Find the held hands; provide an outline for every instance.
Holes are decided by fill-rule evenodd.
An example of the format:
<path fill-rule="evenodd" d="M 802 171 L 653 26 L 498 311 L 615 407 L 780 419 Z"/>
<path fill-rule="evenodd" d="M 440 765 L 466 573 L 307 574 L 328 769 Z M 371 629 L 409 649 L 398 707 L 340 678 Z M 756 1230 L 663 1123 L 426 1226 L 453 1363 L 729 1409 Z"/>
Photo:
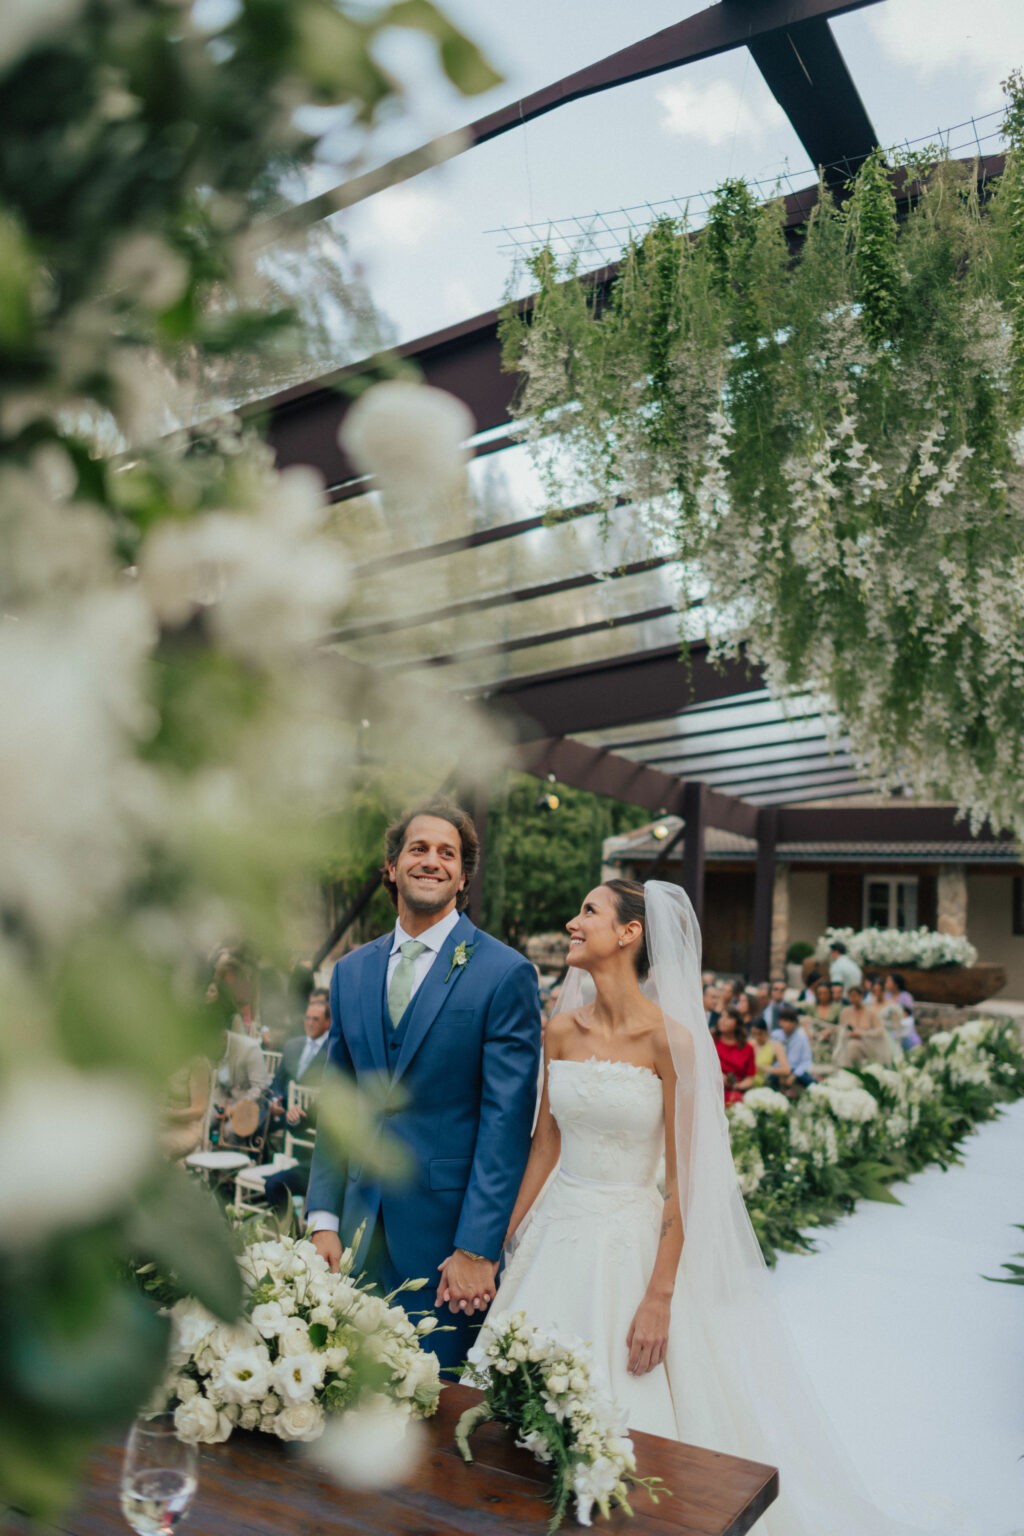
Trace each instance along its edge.
<path fill-rule="evenodd" d="M 493 1299 L 496 1291 L 497 1261 L 470 1258 L 464 1251 L 458 1249 L 439 1266 L 441 1274 L 434 1307 L 440 1307 L 447 1302 L 450 1313 L 484 1311 Z"/>
<path fill-rule="evenodd" d="M 662 1298 L 645 1296 L 636 1313 L 627 1336 L 628 1360 L 628 1369 L 631 1374 L 638 1376 L 645 1374 L 664 1361 L 667 1348 L 670 1322 L 671 1302 L 669 1297 Z"/>
<path fill-rule="evenodd" d="M 332 1273 L 339 1273 L 343 1250 L 339 1234 L 337 1231 L 319 1230 L 311 1234 L 311 1240 L 317 1251 L 328 1264 Z"/>
<path fill-rule="evenodd" d="M 286 1111 L 285 1117 L 288 1124 L 295 1125 L 304 1118 L 303 1110 L 298 1106 L 294 1106 Z"/>

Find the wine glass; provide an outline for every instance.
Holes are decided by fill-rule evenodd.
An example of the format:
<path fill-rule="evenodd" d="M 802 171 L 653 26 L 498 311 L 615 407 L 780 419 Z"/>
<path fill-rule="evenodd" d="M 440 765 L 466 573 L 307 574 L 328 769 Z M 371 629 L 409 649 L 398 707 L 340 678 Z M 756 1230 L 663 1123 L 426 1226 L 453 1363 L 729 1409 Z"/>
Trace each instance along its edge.
<path fill-rule="evenodd" d="M 126 1522 L 140 1536 L 171 1536 L 175 1526 L 188 1513 L 197 1485 L 198 1458 L 195 1446 L 181 1441 L 176 1435 L 173 1414 L 165 1413 L 149 1419 L 136 1419 L 127 1441 L 120 1488 L 121 1509 Z"/>

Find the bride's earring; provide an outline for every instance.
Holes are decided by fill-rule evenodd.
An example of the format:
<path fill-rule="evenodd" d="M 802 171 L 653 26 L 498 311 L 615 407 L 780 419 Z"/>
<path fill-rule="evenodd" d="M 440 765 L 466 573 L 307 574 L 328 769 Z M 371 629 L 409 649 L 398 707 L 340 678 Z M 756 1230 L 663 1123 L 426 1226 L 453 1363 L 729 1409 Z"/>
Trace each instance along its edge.
<path fill-rule="evenodd" d="M 622 948 L 624 945 L 624 941 L 621 937 L 618 942 L 618 947 Z"/>

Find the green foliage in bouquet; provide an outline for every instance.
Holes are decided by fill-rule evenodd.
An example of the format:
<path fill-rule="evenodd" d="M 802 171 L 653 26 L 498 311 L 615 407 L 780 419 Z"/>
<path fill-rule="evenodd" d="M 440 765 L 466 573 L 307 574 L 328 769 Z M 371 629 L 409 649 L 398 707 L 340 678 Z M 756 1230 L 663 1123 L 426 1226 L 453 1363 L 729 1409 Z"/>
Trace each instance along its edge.
<path fill-rule="evenodd" d="M 484 1400 L 463 1414 L 456 1428 L 456 1442 L 466 1462 L 473 1462 L 469 1436 L 482 1423 L 495 1418 L 514 1429 L 517 1444 L 551 1467 L 553 1511 L 549 1531 L 556 1532 L 572 1499 L 579 1524 L 590 1525 L 595 1506 L 606 1518 L 615 1506 L 632 1516 L 628 1495 L 632 1486 L 643 1486 L 656 1504 L 659 1494 L 671 1494 L 659 1478 L 638 1478 L 633 1448 L 620 1410 L 591 1381 L 588 1347 L 533 1327 L 523 1312 L 488 1316 L 470 1353 L 465 1380 L 485 1391 Z"/>
<path fill-rule="evenodd" d="M 449 764 L 425 767 L 416 707 L 367 704 L 359 683 L 314 649 L 354 588 L 318 479 L 300 469 L 278 474 L 266 449 L 237 418 L 198 422 L 212 399 L 237 396 L 242 364 L 274 374 L 286 346 L 302 347 L 297 317 L 261 286 L 254 256 L 313 158 L 330 152 L 299 109 L 334 107 L 331 151 L 340 180 L 358 161 L 381 114 L 401 112 L 406 87 L 377 60 L 389 28 L 411 28 L 434 39 L 440 66 L 461 90 L 483 90 L 495 77 L 471 43 L 427 0 L 365 8 L 337 0 L 241 0 L 227 7 L 162 0 L 19 0 L 0 17 L 0 88 L 5 106 L 0 166 L 0 774 L 0 1137 L 7 1178 L 0 1199 L 0 1502 L 45 1517 L 57 1508 L 92 1437 L 122 1424 L 163 1373 L 168 1328 L 124 1272 L 143 1260 L 169 1267 L 211 1315 L 230 1321 L 242 1297 L 237 1267 L 213 1203 L 159 1156 L 167 1078 L 195 1057 L 219 1058 L 224 1012 L 204 1003 L 202 966 L 225 939 L 250 942 L 283 968 L 323 934 L 312 877 L 331 851 L 320 818 L 336 805 L 355 761 L 407 752 L 406 730 L 417 732 L 416 765 L 442 779 Z M 355 1130 L 377 1147 L 370 1111 L 344 1100 L 322 1115 L 344 1143 Z M 445 755 L 461 750 L 450 718 Z"/>
<path fill-rule="evenodd" d="M 511 305 L 502 326 L 506 362 L 524 375 L 516 409 L 523 434 L 564 507 L 568 480 L 589 500 L 596 489 L 609 519 L 626 515 L 648 532 L 653 552 L 676 551 L 682 572 L 681 627 L 687 639 L 705 631 L 718 655 L 746 649 L 778 697 L 811 689 L 834 711 L 836 728 L 878 783 L 954 799 L 973 820 L 1024 831 L 1019 786 L 1024 758 L 1019 722 L 1024 701 L 1024 457 L 1019 436 L 1024 405 L 1024 82 L 1016 73 L 1006 82 L 1008 155 L 1002 178 L 979 189 L 979 166 L 943 158 L 902 164 L 878 150 L 867 158 L 839 208 L 823 186 L 794 251 L 783 236 L 781 201 L 758 205 L 742 181 L 721 186 L 703 231 L 663 218 L 624 250 L 610 292 L 597 289 L 543 248 L 529 262 L 538 297 L 528 314 Z M 915 194 L 898 219 L 893 184 L 904 176 Z"/>
<path fill-rule="evenodd" d="M 755 1088 L 727 1111 L 733 1155 L 747 1209 L 767 1262 L 774 1262 L 776 1251 L 806 1251 L 814 1247 L 813 1228 L 832 1222 L 865 1198 L 899 1203 L 890 1185 L 932 1164 L 945 1168 L 959 1160 L 960 1145 L 977 1125 L 998 1115 L 1000 1103 L 1024 1096 L 1024 1049 L 1014 1021 L 974 1018 L 952 1032 L 935 1035 L 893 1068 L 876 1065 L 833 1073 L 792 1103 L 771 1088 Z"/>

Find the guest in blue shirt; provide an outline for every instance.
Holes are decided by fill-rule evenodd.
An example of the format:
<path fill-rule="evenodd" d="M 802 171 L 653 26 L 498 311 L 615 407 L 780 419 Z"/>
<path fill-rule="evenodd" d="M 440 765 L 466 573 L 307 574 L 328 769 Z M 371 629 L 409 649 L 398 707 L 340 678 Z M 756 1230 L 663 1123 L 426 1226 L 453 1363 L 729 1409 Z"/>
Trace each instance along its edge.
<path fill-rule="evenodd" d="M 771 1038 L 783 1045 L 790 1068 L 789 1077 L 772 1077 L 772 1086 L 783 1090 L 797 1084 L 806 1088 L 816 1081 L 812 1073 L 812 1057 L 810 1040 L 802 1027 L 798 1011 L 790 1006 L 784 1006 L 779 1013 L 779 1026 L 772 1031 Z"/>

